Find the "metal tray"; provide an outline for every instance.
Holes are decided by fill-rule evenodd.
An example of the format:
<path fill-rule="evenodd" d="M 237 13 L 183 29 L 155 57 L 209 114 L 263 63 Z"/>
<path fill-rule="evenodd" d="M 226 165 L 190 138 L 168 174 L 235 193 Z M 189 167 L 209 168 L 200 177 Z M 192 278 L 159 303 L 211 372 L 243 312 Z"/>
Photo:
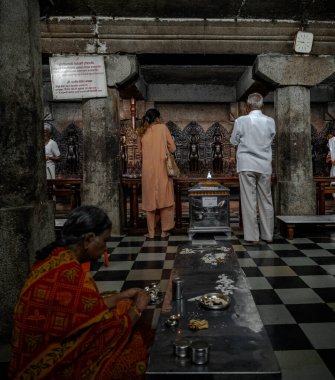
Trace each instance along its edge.
<path fill-rule="evenodd" d="M 198 300 L 200 305 L 205 308 L 207 309 L 216 310 L 223 309 L 227 308 L 230 304 L 231 300 L 230 297 L 222 293 L 209 293 L 202 295 Z"/>

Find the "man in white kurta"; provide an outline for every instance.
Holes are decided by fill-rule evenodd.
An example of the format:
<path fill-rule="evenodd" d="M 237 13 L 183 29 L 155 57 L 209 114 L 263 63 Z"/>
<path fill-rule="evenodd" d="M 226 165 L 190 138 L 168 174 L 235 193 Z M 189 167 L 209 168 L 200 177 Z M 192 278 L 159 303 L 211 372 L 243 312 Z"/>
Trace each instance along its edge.
<path fill-rule="evenodd" d="M 249 114 L 236 119 L 230 141 L 233 145 L 237 145 L 237 173 L 239 174 L 241 202 L 244 238 L 247 242 L 258 243 L 260 238 L 265 241 L 271 242 L 273 238 L 274 224 L 274 214 L 271 190 L 272 158 L 272 150 L 271 145 L 275 136 L 275 123 L 273 119 L 263 114 L 261 110 L 263 103 L 263 96 L 257 93 L 249 95 L 247 102 Z M 259 218 L 260 226 L 258 226 L 257 217 L 259 213 Z"/>
<path fill-rule="evenodd" d="M 44 128 L 45 147 L 46 167 L 46 171 L 47 179 L 55 179 L 56 175 L 56 170 L 55 163 L 56 161 L 60 161 L 61 158 L 60 153 L 58 146 L 56 142 L 50 138 L 51 133 L 51 129 L 50 125 L 46 124 L 45 123 Z"/>

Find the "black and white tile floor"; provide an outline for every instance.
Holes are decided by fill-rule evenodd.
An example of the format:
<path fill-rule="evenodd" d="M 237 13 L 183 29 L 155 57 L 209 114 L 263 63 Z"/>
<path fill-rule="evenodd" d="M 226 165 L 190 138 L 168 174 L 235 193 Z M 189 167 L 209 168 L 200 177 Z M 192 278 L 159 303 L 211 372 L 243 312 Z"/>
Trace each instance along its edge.
<path fill-rule="evenodd" d="M 242 232 L 235 228 L 230 235 L 195 235 L 192 245 L 225 244 L 234 248 L 242 268 L 247 276 L 251 291 L 281 367 L 283 380 L 318 380 L 335 379 L 335 232 L 326 229 L 309 231 L 309 235 L 298 234 L 296 239 L 289 241 L 277 235 L 272 244 L 262 244 L 258 247 L 243 245 Z M 92 273 L 100 290 L 122 290 L 132 286 L 143 287 L 158 280 L 163 292 L 166 288 L 173 264 L 174 258 L 179 246 L 189 242 L 187 235 L 171 235 L 168 240 L 146 240 L 141 236 L 127 236 L 114 238 L 107 244 L 110 255 L 110 264 L 107 268 L 103 262 L 93 264 Z M 150 306 L 145 317 L 152 319 L 153 327 L 157 322 L 161 308 Z"/>
<path fill-rule="evenodd" d="M 277 234 L 272 244 L 262 244 L 258 246 L 248 246 L 243 244 L 242 231 L 234 226 L 231 233 L 214 235 L 196 234 L 191 244 L 196 245 L 224 244 L 233 247 L 237 255 L 239 262 L 247 277 L 251 291 L 281 368 L 283 380 L 335 380 L 335 230 L 313 228 L 304 233 L 298 232 L 296 238 L 290 241 Z M 92 264 L 91 272 L 97 283 L 100 291 L 113 290 L 119 291 L 133 286 L 142 287 L 158 281 L 163 291 L 165 290 L 173 267 L 174 258 L 179 246 L 190 243 L 186 234 L 173 234 L 166 240 L 159 239 L 147 240 L 142 236 L 136 235 L 115 236 L 108 242 L 109 266 L 105 266 L 103 260 Z M 145 312 L 144 317 L 156 326 L 160 312 L 160 306 L 150 306 Z M 0 346 L 0 356 L 3 362 L 8 355 L 8 347 Z"/>

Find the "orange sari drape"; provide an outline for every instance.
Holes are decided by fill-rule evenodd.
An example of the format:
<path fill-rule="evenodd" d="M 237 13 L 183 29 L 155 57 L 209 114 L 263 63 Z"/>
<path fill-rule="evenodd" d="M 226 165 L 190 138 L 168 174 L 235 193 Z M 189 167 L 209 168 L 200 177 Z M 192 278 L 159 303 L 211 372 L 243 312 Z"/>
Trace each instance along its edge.
<path fill-rule="evenodd" d="M 23 288 L 16 306 L 12 342 L 12 353 L 9 371 L 9 379 L 73 379 L 89 380 L 123 379 L 142 379 L 146 368 L 147 350 L 139 331 L 132 332 L 132 325 L 127 313 L 130 301 L 122 301 L 114 310 L 108 310 L 92 277 L 84 271 L 72 252 L 64 248 L 56 248 L 48 258 L 35 264 Z"/>

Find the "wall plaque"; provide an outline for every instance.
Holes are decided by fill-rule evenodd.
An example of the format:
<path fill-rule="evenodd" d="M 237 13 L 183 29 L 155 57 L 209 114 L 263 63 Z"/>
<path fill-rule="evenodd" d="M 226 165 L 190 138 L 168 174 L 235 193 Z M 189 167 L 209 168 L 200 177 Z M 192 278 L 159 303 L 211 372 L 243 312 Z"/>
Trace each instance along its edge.
<path fill-rule="evenodd" d="M 50 57 L 50 66 L 52 87 L 52 91 L 54 100 L 91 98 L 106 97 L 107 95 L 107 87 L 104 60 L 102 56 L 59 56 L 59 57 Z"/>

